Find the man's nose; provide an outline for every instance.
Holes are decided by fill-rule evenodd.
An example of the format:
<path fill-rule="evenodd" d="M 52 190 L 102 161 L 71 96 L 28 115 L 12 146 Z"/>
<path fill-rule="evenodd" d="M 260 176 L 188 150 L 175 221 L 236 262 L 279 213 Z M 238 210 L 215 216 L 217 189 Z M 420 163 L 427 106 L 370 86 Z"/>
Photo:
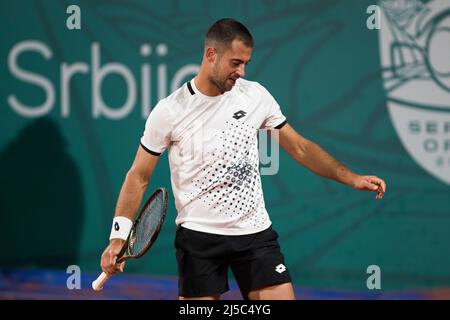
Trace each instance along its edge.
<path fill-rule="evenodd" d="M 236 73 L 240 76 L 238 77 L 244 77 L 245 75 L 245 66 L 246 65 L 242 64 L 241 65 L 238 69 Z"/>

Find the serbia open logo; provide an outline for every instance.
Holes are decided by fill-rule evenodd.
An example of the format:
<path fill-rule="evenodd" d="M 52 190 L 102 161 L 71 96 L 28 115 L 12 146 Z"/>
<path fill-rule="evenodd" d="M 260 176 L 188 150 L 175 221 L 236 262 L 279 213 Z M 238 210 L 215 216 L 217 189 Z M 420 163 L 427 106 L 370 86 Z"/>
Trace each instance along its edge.
<path fill-rule="evenodd" d="M 384 86 L 386 92 L 389 114 L 400 140 L 413 159 L 429 173 L 445 183 L 450 184 L 450 1 L 446 0 L 421 1 L 417 0 L 385 0 L 380 2 L 381 12 L 381 27 L 379 35 Z"/>

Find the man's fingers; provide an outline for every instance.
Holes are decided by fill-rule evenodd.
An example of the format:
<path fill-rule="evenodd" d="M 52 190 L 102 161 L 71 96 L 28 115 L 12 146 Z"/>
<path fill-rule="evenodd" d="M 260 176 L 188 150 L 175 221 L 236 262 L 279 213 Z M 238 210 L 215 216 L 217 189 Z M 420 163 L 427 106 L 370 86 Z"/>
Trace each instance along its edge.
<path fill-rule="evenodd" d="M 369 177 L 369 181 L 374 184 L 375 184 L 380 187 L 382 192 L 385 193 L 386 191 L 386 182 L 384 182 L 384 180 L 377 177 Z"/>
<path fill-rule="evenodd" d="M 116 274 L 124 271 L 125 261 L 120 262 L 122 263 L 117 263 L 117 256 L 113 256 L 112 258 L 112 262 L 114 262 L 109 266 L 108 271 L 109 274 Z"/>
<path fill-rule="evenodd" d="M 102 271 L 108 274 L 112 273 L 111 272 L 111 259 L 110 255 L 106 252 L 102 255 L 101 263 L 101 267 Z"/>
<path fill-rule="evenodd" d="M 109 258 L 108 261 L 107 265 L 105 267 L 105 273 L 110 274 L 112 274 L 112 269 L 111 258 Z"/>
<path fill-rule="evenodd" d="M 378 179 L 373 182 L 373 183 L 377 184 L 382 189 L 380 190 L 384 193 L 386 190 L 386 183 L 381 179 L 376 178 Z"/>
<path fill-rule="evenodd" d="M 117 253 L 118 251 L 113 249 L 112 247 L 107 247 L 109 248 L 106 248 L 102 255 L 100 264 L 102 271 L 106 273 L 111 275 L 116 274 L 120 272 L 123 272 L 125 262 L 117 263 L 117 258 L 118 260 Z"/>
<path fill-rule="evenodd" d="M 363 188 L 365 188 L 369 190 L 373 190 L 374 191 L 378 189 L 378 185 L 373 183 L 371 182 L 373 181 L 364 180 L 364 183 Z"/>
<path fill-rule="evenodd" d="M 117 257 L 111 249 L 107 254 L 105 258 L 105 260 L 106 260 L 104 265 L 102 265 L 102 269 L 105 273 L 110 274 L 115 274 L 119 272 L 120 271 L 116 264 Z"/>
<path fill-rule="evenodd" d="M 382 199 L 382 198 L 384 194 L 383 187 L 381 186 L 379 186 L 376 197 L 376 199 Z"/>
<path fill-rule="evenodd" d="M 109 268 L 108 268 L 110 272 L 113 271 L 117 257 L 114 254 L 112 250 L 110 250 L 109 255 L 110 259 L 109 260 Z"/>
<path fill-rule="evenodd" d="M 381 188 L 380 193 L 384 194 L 386 191 L 386 183 L 382 180 L 380 178 L 380 188 L 379 186 L 380 190 Z"/>
<path fill-rule="evenodd" d="M 116 274 L 120 272 L 120 269 L 118 264 L 117 263 L 117 257 L 115 254 L 113 260 L 114 262 L 111 267 L 112 269 L 113 274 Z"/>
<path fill-rule="evenodd" d="M 381 179 L 377 177 L 369 177 L 369 181 L 374 184 L 376 184 L 376 185 L 381 187 L 383 194 L 386 190 L 386 183 Z"/>
<path fill-rule="evenodd" d="M 381 179 L 375 176 L 364 176 L 360 181 L 360 187 L 357 189 L 364 190 L 372 191 L 376 192 L 376 196 L 375 197 L 376 199 L 380 199 L 383 197 L 386 190 L 386 183 Z"/>

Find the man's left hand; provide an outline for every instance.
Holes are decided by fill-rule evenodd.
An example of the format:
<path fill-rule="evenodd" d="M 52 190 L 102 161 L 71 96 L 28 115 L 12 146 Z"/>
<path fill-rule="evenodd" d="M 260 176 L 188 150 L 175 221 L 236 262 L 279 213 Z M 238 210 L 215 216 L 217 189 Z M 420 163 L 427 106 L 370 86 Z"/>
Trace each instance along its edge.
<path fill-rule="evenodd" d="M 381 199 L 386 191 L 386 185 L 385 181 L 375 176 L 357 176 L 354 181 L 353 183 L 353 187 L 358 190 L 365 191 L 371 191 L 376 192 L 376 199 Z"/>

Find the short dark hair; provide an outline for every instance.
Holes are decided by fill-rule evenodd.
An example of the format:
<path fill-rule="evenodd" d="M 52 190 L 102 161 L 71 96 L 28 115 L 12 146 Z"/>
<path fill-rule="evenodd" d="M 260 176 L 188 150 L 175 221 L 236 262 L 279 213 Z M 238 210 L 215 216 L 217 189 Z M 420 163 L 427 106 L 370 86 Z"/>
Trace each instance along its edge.
<path fill-rule="evenodd" d="M 247 46 L 253 48 L 254 42 L 252 35 L 249 31 L 243 24 L 238 21 L 231 18 L 225 18 L 217 21 L 210 27 L 206 34 L 205 39 L 205 45 L 209 42 L 216 42 L 224 45 L 229 46 L 233 40 L 237 39 L 243 42 Z"/>

